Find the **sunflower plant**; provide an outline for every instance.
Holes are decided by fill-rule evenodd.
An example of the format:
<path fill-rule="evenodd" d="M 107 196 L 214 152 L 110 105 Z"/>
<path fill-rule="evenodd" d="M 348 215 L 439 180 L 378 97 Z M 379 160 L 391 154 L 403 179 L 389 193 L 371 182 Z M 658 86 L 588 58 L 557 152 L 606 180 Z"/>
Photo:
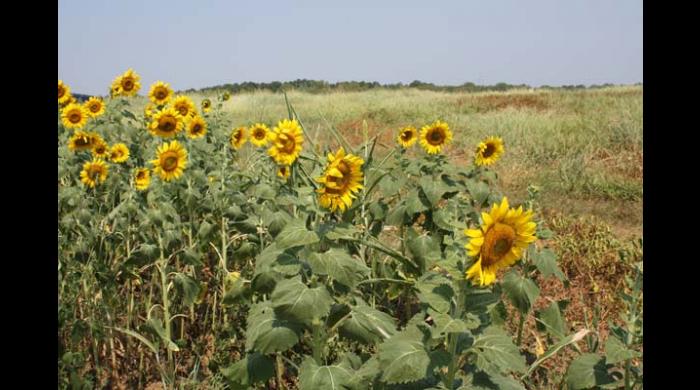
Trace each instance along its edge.
<path fill-rule="evenodd" d="M 443 119 L 421 126 L 406 125 L 396 135 L 396 148 L 380 156 L 377 151 L 378 137 L 370 138 L 366 126 L 362 145 L 352 145 L 334 128 L 327 129 L 336 142 L 319 146 L 306 130 L 302 119 L 285 97 L 288 116 L 269 122 L 237 122 L 221 109 L 225 97 L 206 99 L 198 107 L 190 96 L 176 95 L 164 81 L 153 84 L 139 107 L 140 78 L 132 69 L 115 79 L 98 118 L 84 106 L 68 104 L 59 109 L 59 308 L 61 368 L 64 377 L 89 377 L 85 383 L 104 384 L 110 373 L 128 369 L 143 374 L 124 386 L 143 389 L 148 381 L 159 380 L 165 388 L 177 388 L 192 378 L 219 376 L 230 388 L 287 387 L 291 380 L 299 389 L 397 389 L 522 388 L 545 359 L 581 339 L 579 333 L 569 334 L 567 329 L 552 336 L 552 346 L 529 363 L 521 349 L 523 325 L 530 315 L 551 326 L 554 308 L 545 315 L 532 309 L 539 294 L 538 277 L 555 277 L 565 281 L 554 254 L 542 241 L 548 234 L 537 219 L 534 195 L 520 204 L 495 190 L 497 161 L 506 151 L 502 139 L 488 138 L 469 151 L 474 157 L 467 165 L 452 164 L 448 156 L 455 130 Z M 71 91 L 59 81 L 59 105 Z M 505 330 L 512 322 L 520 324 L 514 335 Z M 631 348 L 639 339 L 628 337 L 625 345 Z"/>

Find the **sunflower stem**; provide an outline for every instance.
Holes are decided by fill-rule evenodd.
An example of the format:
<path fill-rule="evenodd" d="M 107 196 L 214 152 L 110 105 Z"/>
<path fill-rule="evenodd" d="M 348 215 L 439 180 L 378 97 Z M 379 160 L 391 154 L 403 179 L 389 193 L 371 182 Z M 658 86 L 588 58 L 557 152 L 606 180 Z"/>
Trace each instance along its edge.
<path fill-rule="evenodd" d="M 519 347 L 521 346 L 522 336 L 524 325 L 525 319 L 526 317 L 524 313 L 520 312 L 520 316 L 518 328 L 517 339 L 516 345 Z"/>

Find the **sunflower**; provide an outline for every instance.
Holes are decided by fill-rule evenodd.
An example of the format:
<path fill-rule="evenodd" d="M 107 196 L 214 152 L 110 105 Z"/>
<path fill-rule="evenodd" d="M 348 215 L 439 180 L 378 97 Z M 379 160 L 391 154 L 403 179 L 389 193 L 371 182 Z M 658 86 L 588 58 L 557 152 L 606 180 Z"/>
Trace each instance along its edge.
<path fill-rule="evenodd" d="M 207 133 L 207 124 L 205 120 L 200 116 L 198 115 L 188 121 L 186 130 L 186 134 L 188 138 L 194 139 L 202 137 Z"/>
<path fill-rule="evenodd" d="M 92 149 L 92 153 L 95 158 L 106 159 L 110 157 L 110 148 L 106 142 L 100 138 L 94 140 Z"/>
<path fill-rule="evenodd" d="M 504 145 L 503 140 L 499 137 L 488 137 L 487 139 L 479 143 L 476 150 L 475 163 L 478 166 L 485 166 L 490 165 L 496 162 L 504 152 Z"/>
<path fill-rule="evenodd" d="M 115 163 L 122 163 L 127 161 L 130 155 L 128 147 L 123 143 L 119 143 L 112 146 L 110 150 L 110 160 Z"/>
<path fill-rule="evenodd" d="M 174 98 L 172 103 L 172 107 L 179 112 L 181 116 L 185 117 L 192 116 L 196 115 L 196 109 L 194 104 L 190 98 L 182 95 L 179 95 Z"/>
<path fill-rule="evenodd" d="M 118 79 L 115 79 L 110 87 L 110 95 L 111 97 L 118 96 L 121 94 L 121 89 L 122 91 L 120 77 L 116 78 Z"/>
<path fill-rule="evenodd" d="M 231 94 L 227 91 L 225 91 L 222 96 L 222 100 L 224 101 L 228 101 L 231 97 Z"/>
<path fill-rule="evenodd" d="M 412 146 L 417 140 L 417 131 L 415 127 L 412 126 L 408 126 L 401 129 L 397 138 L 398 143 L 404 148 L 408 148 Z"/>
<path fill-rule="evenodd" d="M 247 129 L 244 125 L 240 127 L 236 128 L 232 131 L 230 138 L 230 145 L 235 149 L 239 149 L 246 141 L 246 135 Z"/>
<path fill-rule="evenodd" d="M 204 113 L 208 113 L 211 109 L 211 103 L 210 99 L 204 99 L 201 104 L 202 109 Z"/>
<path fill-rule="evenodd" d="M 332 212 L 339 208 L 342 212 L 351 205 L 356 193 L 363 188 L 363 173 L 360 167 L 364 164 L 364 160 L 357 156 L 350 154 L 346 155 L 342 146 L 333 156 L 332 152 L 328 154 L 328 164 L 323 176 L 316 180 L 323 185 L 317 191 L 319 194 L 319 200 L 322 207 L 330 208 Z"/>
<path fill-rule="evenodd" d="M 281 165 L 280 167 L 279 165 L 277 172 L 277 176 L 282 178 L 286 180 L 290 175 L 290 167 L 286 165 Z"/>
<path fill-rule="evenodd" d="M 83 169 L 80 173 L 80 178 L 82 183 L 90 188 L 94 188 L 98 184 L 103 183 L 106 179 L 108 171 L 108 167 L 104 161 L 100 159 L 94 159 L 91 161 L 87 162 L 83 165 Z"/>
<path fill-rule="evenodd" d="M 424 126 L 421 130 L 420 141 L 421 146 L 430 154 L 436 154 L 441 152 L 442 147 L 451 142 L 452 138 L 452 134 L 447 123 L 437 120 L 433 124 Z"/>
<path fill-rule="evenodd" d="M 136 170 L 134 177 L 136 189 L 140 191 L 146 190 L 150 184 L 150 169 L 146 168 L 140 168 Z"/>
<path fill-rule="evenodd" d="M 158 147 L 157 152 L 157 158 L 150 162 L 155 166 L 154 172 L 159 175 L 161 179 L 168 181 L 179 178 L 182 174 L 187 165 L 187 152 L 184 148 L 178 141 L 174 140 L 169 143 L 165 143 Z"/>
<path fill-rule="evenodd" d="M 272 147 L 268 150 L 268 154 L 279 164 L 286 165 L 291 165 L 299 156 L 302 149 L 303 137 L 303 133 L 301 128 L 296 120 L 288 120 L 286 119 L 279 122 L 273 130 L 271 137 Z"/>
<path fill-rule="evenodd" d="M 85 109 L 89 116 L 94 118 L 99 116 L 103 114 L 105 110 L 105 106 L 103 100 L 97 97 L 90 97 L 83 105 Z"/>
<path fill-rule="evenodd" d="M 58 102 L 60 105 L 67 104 L 70 100 L 72 96 L 71 93 L 70 88 L 61 81 L 63 80 L 58 80 Z"/>
<path fill-rule="evenodd" d="M 75 103 L 70 103 L 63 109 L 61 113 L 61 117 L 63 125 L 67 128 L 74 128 L 78 129 L 83 127 L 86 123 L 89 115 L 83 106 Z"/>
<path fill-rule="evenodd" d="M 168 84 L 161 81 L 158 81 L 152 84 L 148 95 L 150 100 L 157 105 L 164 105 L 168 102 L 174 92 L 172 90 Z"/>
<path fill-rule="evenodd" d="M 152 103 L 149 102 L 149 103 L 145 105 L 144 110 L 144 114 L 146 118 L 151 118 L 156 110 L 156 106 Z"/>
<path fill-rule="evenodd" d="M 71 137 L 68 144 L 69 150 L 74 151 L 87 150 L 91 150 L 94 145 L 94 139 L 93 135 L 80 130 L 76 130 Z"/>
<path fill-rule="evenodd" d="M 166 138 L 175 136 L 183 127 L 183 118 L 178 111 L 173 108 L 167 108 L 158 112 L 153 115 L 153 120 L 149 126 L 149 130 L 152 134 Z"/>
<path fill-rule="evenodd" d="M 139 81 L 141 77 L 137 74 L 130 67 L 123 75 L 119 76 L 113 81 L 112 86 L 112 90 L 115 95 L 132 96 L 136 95 L 141 86 Z"/>
<path fill-rule="evenodd" d="M 532 220 L 532 210 L 523 211 L 522 205 L 516 209 L 509 208 L 508 200 L 504 197 L 501 204 L 493 204 L 490 212 L 482 212 L 482 218 L 483 222 L 480 229 L 467 229 L 463 232 L 470 239 L 466 247 L 468 255 L 478 259 L 466 272 L 466 279 L 472 279 L 482 286 L 492 284 L 496 277 L 496 272 L 500 269 L 510 266 L 520 259 L 525 249 L 536 240 L 535 232 L 536 225 Z"/>
<path fill-rule="evenodd" d="M 270 137 L 270 131 L 268 127 L 264 124 L 260 123 L 255 123 L 250 129 L 250 142 L 255 145 L 259 147 L 265 146 L 268 142 Z"/>

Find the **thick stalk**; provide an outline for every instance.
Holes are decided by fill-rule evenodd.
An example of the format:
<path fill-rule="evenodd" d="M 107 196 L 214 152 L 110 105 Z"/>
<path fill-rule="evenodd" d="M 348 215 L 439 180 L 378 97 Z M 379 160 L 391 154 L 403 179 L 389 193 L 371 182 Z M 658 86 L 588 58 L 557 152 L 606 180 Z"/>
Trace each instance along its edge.
<path fill-rule="evenodd" d="M 283 379 L 284 370 L 284 366 L 280 353 L 276 353 L 276 375 L 277 387 L 275 387 L 279 390 L 284 390 L 285 388 L 284 382 Z"/>
<path fill-rule="evenodd" d="M 158 266 L 158 270 L 160 271 L 161 279 L 161 287 L 163 307 L 163 319 L 166 338 L 169 343 L 171 339 L 170 308 L 169 305 L 167 279 L 167 260 L 164 255 L 164 249 L 161 235 L 159 233 L 158 238 L 160 250 L 160 258 Z M 172 351 L 166 347 L 167 351 L 168 364 L 172 364 Z"/>
<path fill-rule="evenodd" d="M 516 345 L 519 347 L 521 346 L 522 336 L 525 319 L 525 314 L 521 313 L 520 314 L 520 318 L 518 328 L 518 332 Z"/>
<path fill-rule="evenodd" d="M 449 389 L 453 389 L 454 380 L 458 367 L 457 344 L 458 334 L 452 334 L 448 333 L 448 351 L 450 355 L 450 359 L 445 386 Z M 453 318 L 460 319 L 462 315 L 464 302 L 463 295 L 464 290 L 460 285 L 457 297 L 458 297 L 453 314 Z"/>

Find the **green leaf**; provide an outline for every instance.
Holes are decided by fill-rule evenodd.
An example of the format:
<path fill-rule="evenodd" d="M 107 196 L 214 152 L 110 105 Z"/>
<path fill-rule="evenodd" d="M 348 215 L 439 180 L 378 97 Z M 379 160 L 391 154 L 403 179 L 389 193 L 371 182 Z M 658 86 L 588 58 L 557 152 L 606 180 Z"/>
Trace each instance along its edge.
<path fill-rule="evenodd" d="M 392 208 L 389 212 L 386 218 L 386 224 L 394 226 L 399 226 L 403 225 L 406 218 L 406 205 L 399 205 Z"/>
<path fill-rule="evenodd" d="M 409 251 L 418 264 L 420 264 L 423 269 L 431 269 L 437 261 L 441 259 L 440 243 L 438 238 L 434 235 L 424 234 L 419 235 L 413 228 L 407 230 L 407 247 Z"/>
<path fill-rule="evenodd" d="M 358 282 L 368 277 L 371 270 L 361 261 L 351 256 L 343 249 L 333 248 L 328 251 L 323 253 L 314 252 L 308 255 L 307 260 L 314 274 L 327 275 L 340 283 L 352 289 Z"/>
<path fill-rule="evenodd" d="M 413 189 L 408 195 L 405 202 L 406 207 L 405 212 L 410 216 L 415 214 L 421 212 L 425 211 L 429 209 L 429 205 L 427 201 L 423 201 L 420 195 L 420 191 L 417 189 Z"/>
<path fill-rule="evenodd" d="M 435 179 L 429 176 L 423 176 L 419 181 L 419 183 L 423 192 L 434 209 L 442 197 L 449 189 L 444 183 L 441 179 Z"/>
<path fill-rule="evenodd" d="M 428 272 L 416 281 L 414 286 L 418 291 L 417 295 L 421 302 L 428 305 L 438 312 L 443 313 L 447 313 L 450 309 L 451 300 L 454 295 L 450 280 L 443 275 L 432 272 Z"/>
<path fill-rule="evenodd" d="M 354 390 L 365 390 L 369 388 L 369 386 L 374 380 L 381 372 L 380 370 L 379 361 L 376 356 L 373 355 L 356 371 L 350 384 L 350 388 Z"/>
<path fill-rule="evenodd" d="M 501 329 L 494 326 L 490 326 L 480 335 L 475 340 L 470 350 L 476 354 L 476 366 L 485 371 L 490 372 L 496 370 L 502 373 L 506 373 L 512 371 L 521 373 L 526 371 L 525 358 L 520 353 L 519 349 L 514 344 L 510 336 Z"/>
<path fill-rule="evenodd" d="M 254 188 L 253 195 L 257 198 L 267 200 L 274 200 L 276 196 L 276 192 L 270 185 L 266 184 L 259 184 Z"/>
<path fill-rule="evenodd" d="M 209 234 L 214 226 L 215 225 L 213 225 L 206 221 L 201 221 L 203 222 L 199 224 L 199 229 L 197 232 L 197 237 L 199 237 L 199 239 L 206 239 Z"/>
<path fill-rule="evenodd" d="M 177 352 L 179 348 L 172 340 L 167 337 L 166 332 L 162 325 L 160 321 L 154 318 L 149 318 L 144 324 L 145 327 L 150 330 L 158 336 L 164 343 L 169 350 Z"/>
<path fill-rule="evenodd" d="M 608 372 L 608 369 L 605 363 L 605 357 L 596 354 L 586 353 L 575 359 L 568 368 L 566 381 L 569 388 L 573 390 L 586 389 L 615 382 Z"/>
<path fill-rule="evenodd" d="M 565 337 L 568 331 L 568 327 L 561 314 L 559 304 L 556 302 L 552 302 L 548 307 L 536 313 L 536 317 L 538 321 L 538 329 L 541 325 L 555 340 L 559 340 Z"/>
<path fill-rule="evenodd" d="M 605 350 L 606 360 L 608 364 L 616 364 L 620 362 L 639 357 L 640 356 L 639 352 L 630 349 L 625 345 L 618 339 L 616 337 L 610 336 L 607 340 L 605 346 Z"/>
<path fill-rule="evenodd" d="M 388 339 L 396 333 L 396 323 L 394 318 L 388 314 L 362 304 L 359 304 L 352 307 L 350 315 L 347 319 L 345 319 L 339 329 L 341 336 L 366 343 L 375 343 L 382 340 Z"/>
<path fill-rule="evenodd" d="M 382 373 L 381 380 L 386 383 L 393 384 L 403 384 L 417 381 L 427 377 L 430 373 L 431 358 L 422 341 L 416 335 L 416 331 L 411 331 L 409 327 L 408 332 L 404 331 L 392 337 L 378 346 L 378 357 Z"/>
<path fill-rule="evenodd" d="M 590 331 L 586 329 L 583 329 L 562 339 L 558 342 L 552 346 L 529 367 L 527 372 L 525 376 L 529 376 L 540 364 L 549 358 L 553 356 L 560 350 L 566 346 L 577 342 L 583 339 Z"/>
<path fill-rule="evenodd" d="M 255 267 L 255 275 L 274 271 L 289 276 L 298 274 L 301 267 L 301 264 L 298 259 L 278 247 L 277 243 L 275 241 L 258 255 Z"/>
<path fill-rule="evenodd" d="M 183 295 L 185 303 L 188 305 L 193 305 L 196 301 L 201 289 L 199 284 L 196 280 L 189 276 L 185 274 L 181 273 L 175 273 L 174 278 L 175 284 Z"/>
<path fill-rule="evenodd" d="M 119 327 L 113 327 L 113 329 L 133 337 L 140 341 L 150 349 L 154 354 L 158 354 L 158 349 L 152 342 L 142 335 L 134 331 L 128 329 L 124 329 Z"/>
<path fill-rule="evenodd" d="M 301 326 L 286 320 L 276 317 L 270 301 L 264 301 L 253 305 L 250 309 L 247 320 L 246 341 L 246 350 L 250 352 L 254 350 L 266 354 L 285 351 L 297 344 L 301 330 Z"/>
<path fill-rule="evenodd" d="M 313 358 L 307 357 L 300 367 L 299 374 L 299 390 L 315 390 L 319 389 L 338 390 L 347 390 L 353 378 L 354 372 L 345 367 L 338 365 L 328 365 L 320 366 L 316 364 Z"/>
<path fill-rule="evenodd" d="M 266 381 L 274 376 L 274 361 L 270 358 L 256 352 L 248 354 L 242 359 L 226 368 L 221 369 L 221 373 L 236 387 L 233 388 L 247 389 L 258 383 Z"/>
<path fill-rule="evenodd" d="M 300 246 L 304 246 L 316 243 L 320 240 L 318 236 L 315 232 L 307 230 L 303 219 L 294 219 L 287 223 L 287 224 L 278 235 L 275 240 L 275 242 L 277 249 L 282 250 L 289 248 Z"/>
<path fill-rule="evenodd" d="M 333 300 L 325 286 L 313 288 L 308 288 L 301 280 L 301 276 L 286 279 L 278 283 L 271 296 L 272 306 L 277 314 L 284 318 L 290 319 L 310 325 L 314 319 L 319 319 L 327 315 L 330 311 Z"/>
<path fill-rule="evenodd" d="M 449 333 L 465 333 L 477 328 L 480 324 L 479 318 L 471 314 L 467 314 L 466 320 L 455 318 L 445 313 L 440 313 L 430 309 L 429 308 L 428 313 L 434 322 L 433 334 L 433 338 L 444 338 Z"/>
<path fill-rule="evenodd" d="M 467 187 L 470 194 L 475 201 L 477 206 L 483 205 L 487 200 L 490 194 L 490 190 L 487 184 L 471 180 L 466 182 Z"/>
<path fill-rule="evenodd" d="M 502 284 L 505 292 L 515 307 L 523 314 L 527 314 L 539 295 L 539 289 L 535 283 L 528 278 L 521 275 L 514 271 L 510 271 L 505 276 Z"/>
<path fill-rule="evenodd" d="M 549 249 L 543 249 L 534 256 L 532 258 L 533 262 L 544 277 L 549 277 L 553 275 L 561 281 L 565 281 L 566 277 L 559 267 L 556 260 L 557 258 L 555 253 Z"/>

